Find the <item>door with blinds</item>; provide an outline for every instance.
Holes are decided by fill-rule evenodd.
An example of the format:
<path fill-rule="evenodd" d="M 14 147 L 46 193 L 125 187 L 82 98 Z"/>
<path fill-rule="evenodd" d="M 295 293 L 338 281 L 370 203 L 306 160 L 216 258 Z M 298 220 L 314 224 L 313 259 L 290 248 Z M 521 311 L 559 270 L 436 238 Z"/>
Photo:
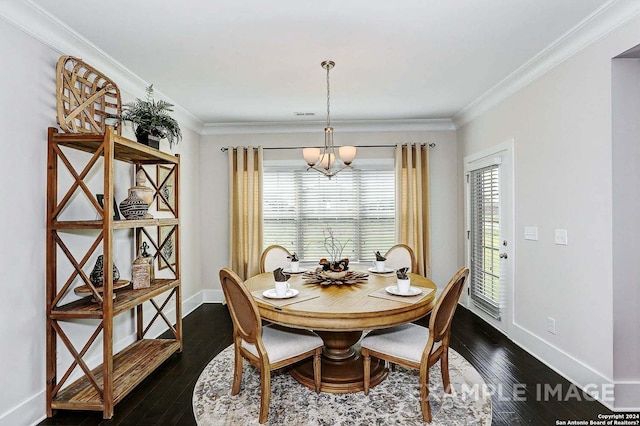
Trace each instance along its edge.
<path fill-rule="evenodd" d="M 512 321 L 512 252 L 513 194 L 512 151 L 513 142 L 511 142 L 473 156 L 465 158 L 467 247 L 467 258 L 470 271 L 469 284 L 467 288 L 467 306 L 478 315 L 501 330 L 508 332 L 508 326 Z"/>

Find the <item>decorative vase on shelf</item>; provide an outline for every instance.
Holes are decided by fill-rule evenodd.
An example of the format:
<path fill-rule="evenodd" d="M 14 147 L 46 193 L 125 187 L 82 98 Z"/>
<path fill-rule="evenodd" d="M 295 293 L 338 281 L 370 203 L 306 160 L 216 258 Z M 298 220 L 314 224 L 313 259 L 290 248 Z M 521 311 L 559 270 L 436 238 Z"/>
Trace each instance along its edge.
<path fill-rule="evenodd" d="M 124 217 L 128 220 L 135 220 L 144 218 L 148 210 L 149 206 L 147 202 L 137 196 L 135 192 L 131 192 L 128 197 L 119 204 L 120 211 Z"/>
<path fill-rule="evenodd" d="M 104 262 L 103 255 L 99 255 L 97 259 L 96 263 L 89 277 L 94 286 L 99 287 L 103 286 L 104 278 Z M 113 262 L 113 283 L 120 279 L 120 274 L 118 269 Z"/>
<path fill-rule="evenodd" d="M 147 203 L 147 206 L 150 206 L 154 199 L 154 192 L 150 187 L 146 186 L 147 180 L 144 170 L 139 169 L 136 175 L 136 186 L 129 188 L 128 193 L 129 197 L 133 194 Z M 154 217 L 147 212 L 144 216 L 145 219 L 150 219 Z"/>

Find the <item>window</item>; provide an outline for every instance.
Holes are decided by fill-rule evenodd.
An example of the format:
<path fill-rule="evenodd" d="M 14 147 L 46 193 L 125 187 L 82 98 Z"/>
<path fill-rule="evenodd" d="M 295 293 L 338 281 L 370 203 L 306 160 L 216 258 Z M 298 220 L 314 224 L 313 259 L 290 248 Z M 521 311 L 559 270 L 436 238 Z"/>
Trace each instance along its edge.
<path fill-rule="evenodd" d="M 470 280 L 471 297 L 476 305 L 497 319 L 500 319 L 500 308 L 502 296 L 500 278 L 500 224 L 499 169 L 498 165 L 493 165 L 472 171 L 469 175 L 471 228 L 470 233 L 471 257 Z"/>
<path fill-rule="evenodd" d="M 344 171 L 330 180 L 321 174 L 303 169 L 295 170 L 270 167 L 265 163 L 263 185 L 264 246 L 279 244 L 297 253 L 302 260 L 315 262 L 330 256 L 323 246 L 328 229 L 332 230 L 338 241 L 345 246 L 341 257 L 348 257 L 352 262 L 374 260 L 374 250 L 384 252 L 395 243 L 395 174 L 392 164 L 375 166 L 375 168 Z"/>

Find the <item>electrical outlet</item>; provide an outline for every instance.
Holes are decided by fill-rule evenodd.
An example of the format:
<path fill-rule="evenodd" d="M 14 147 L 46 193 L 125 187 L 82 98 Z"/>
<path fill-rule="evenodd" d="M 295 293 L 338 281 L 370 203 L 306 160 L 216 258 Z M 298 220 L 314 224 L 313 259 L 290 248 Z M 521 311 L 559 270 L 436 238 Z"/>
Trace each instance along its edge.
<path fill-rule="evenodd" d="M 547 328 L 548 332 L 555 335 L 556 333 L 556 321 L 555 319 L 551 317 L 547 317 Z"/>

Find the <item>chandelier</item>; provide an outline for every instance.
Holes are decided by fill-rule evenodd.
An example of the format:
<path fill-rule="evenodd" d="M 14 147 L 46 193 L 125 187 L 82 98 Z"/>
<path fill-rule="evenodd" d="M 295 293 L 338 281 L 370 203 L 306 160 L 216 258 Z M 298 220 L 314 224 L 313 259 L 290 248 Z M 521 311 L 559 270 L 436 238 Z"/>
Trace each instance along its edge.
<path fill-rule="evenodd" d="M 330 179 L 343 170 L 347 168 L 352 168 L 351 164 L 355 158 L 356 154 L 356 147 L 352 146 L 343 146 L 338 148 L 338 156 L 336 156 L 336 150 L 333 141 L 333 128 L 330 121 L 330 85 L 329 72 L 335 66 L 335 62 L 328 60 L 321 63 L 322 68 L 326 70 L 327 76 L 327 124 L 324 130 L 324 148 L 303 148 L 303 157 L 308 165 L 307 170 L 314 170 L 323 174 Z M 342 164 L 337 161 L 340 160 Z"/>

